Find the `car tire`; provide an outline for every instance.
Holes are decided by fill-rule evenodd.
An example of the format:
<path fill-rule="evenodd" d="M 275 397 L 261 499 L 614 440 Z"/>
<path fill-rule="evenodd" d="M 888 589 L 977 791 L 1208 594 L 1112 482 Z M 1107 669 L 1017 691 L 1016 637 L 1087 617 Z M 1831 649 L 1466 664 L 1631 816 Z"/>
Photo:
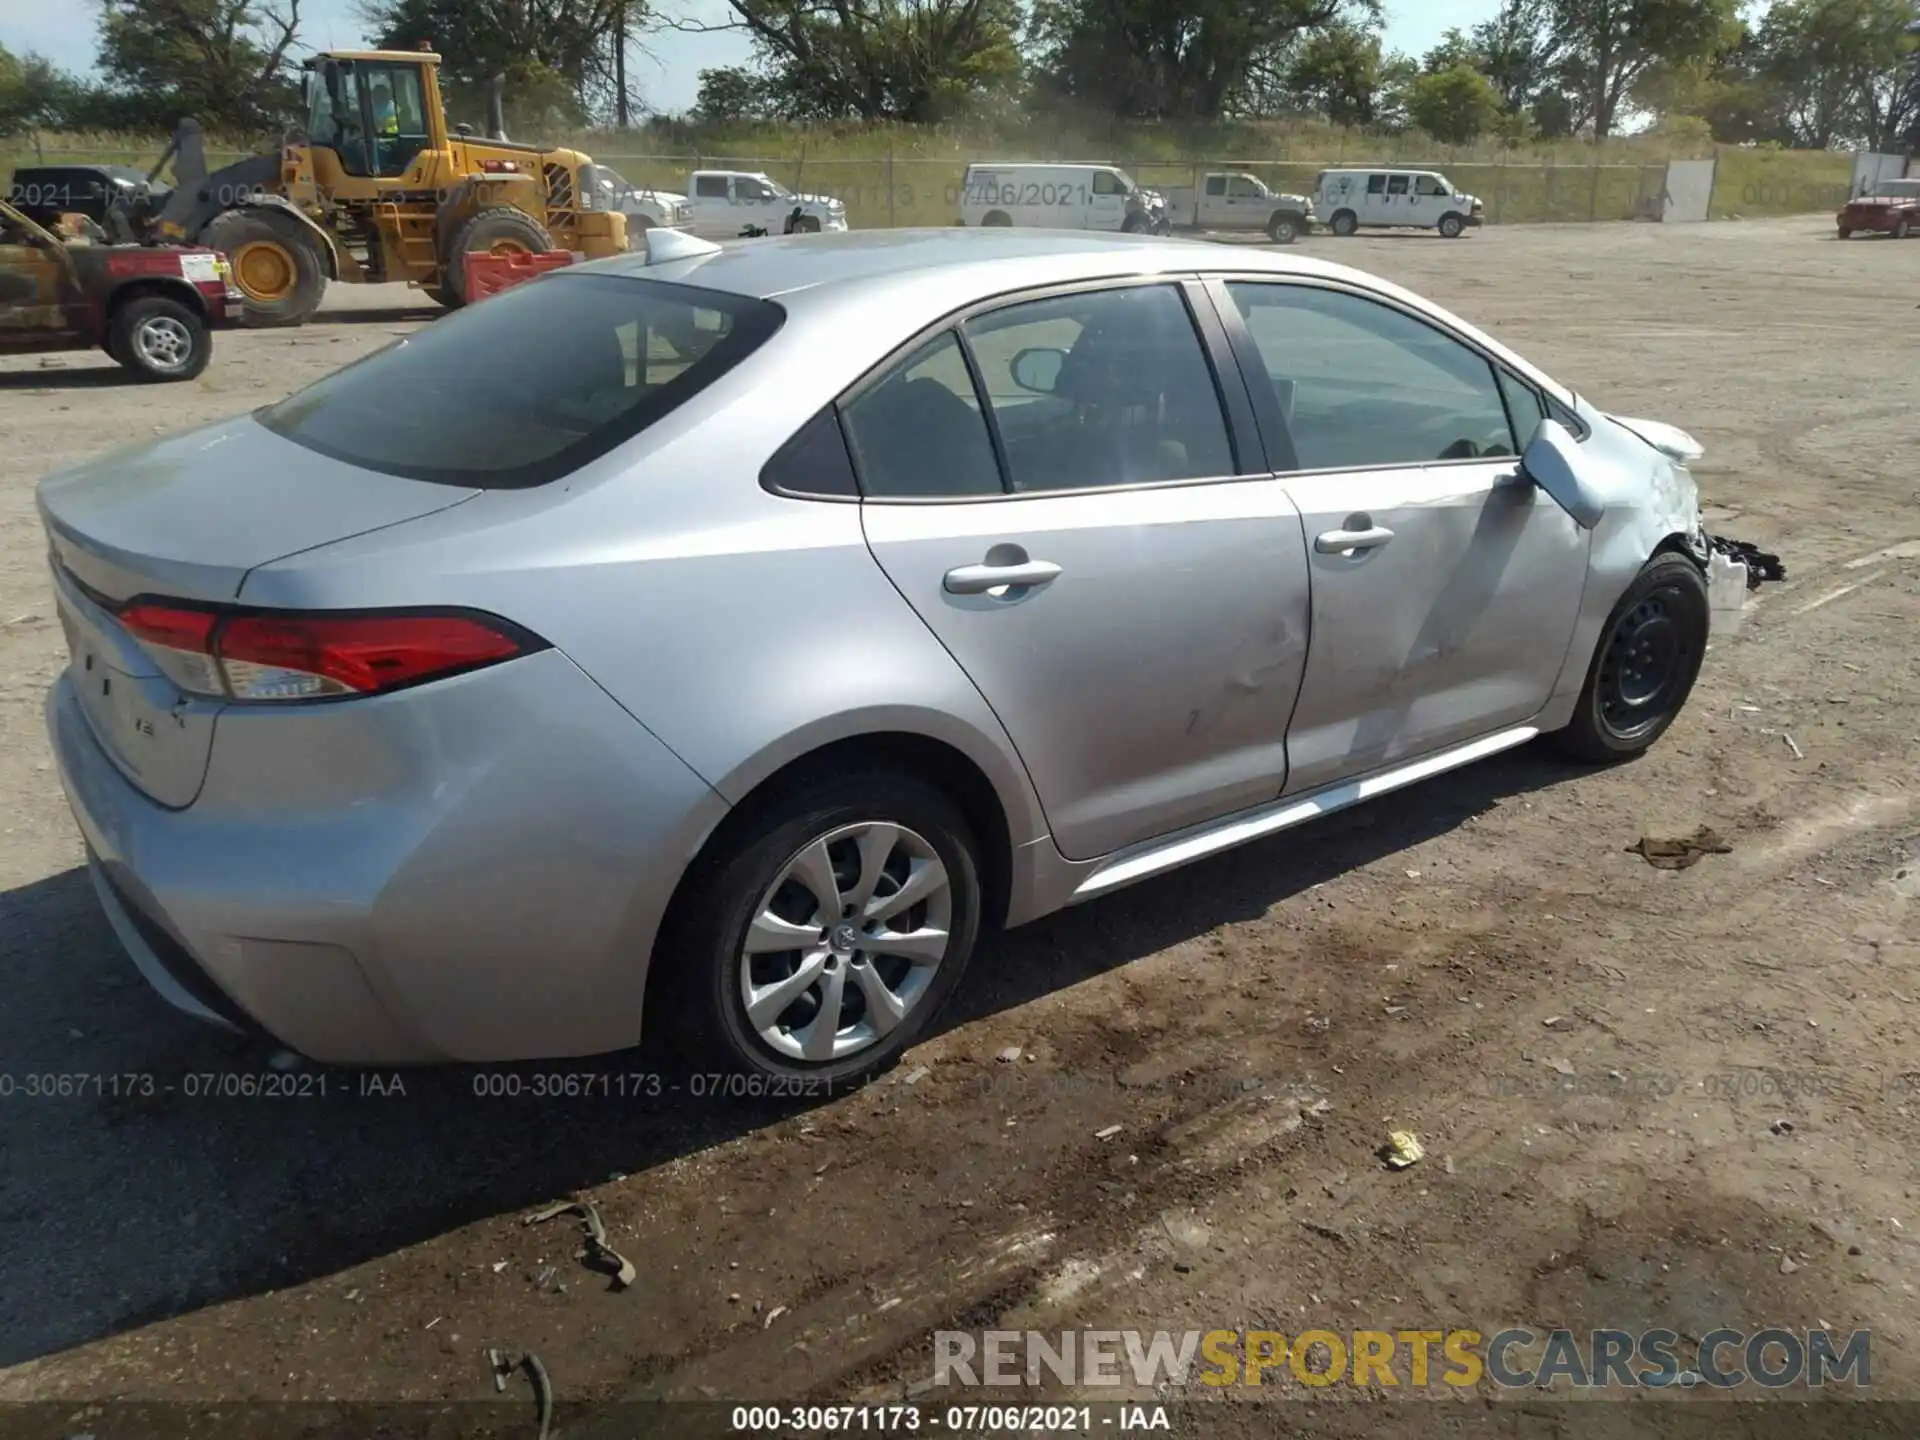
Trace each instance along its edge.
<path fill-rule="evenodd" d="M 244 297 L 241 324 L 251 328 L 277 328 L 301 325 L 320 307 L 328 281 L 325 261 L 307 227 L 296 217 L 268 208 L 254 207 L 226 211 L 212 219 L 201 233 L 200 242 L 227 255 L 232 268 L 234 281 Z"/>
<path fill-rule="evenodd" d="M 982 221 L 983 227 L 1010 227 L 1012 223 L 1011 217 L 1005 212 L 996 210 L 987 213 Z"/>
<path fill-rule="evenodd" d="M 1557 749 L 1575 759 L 1603 764 L 1632 758 L 1651 748 L 1682 710 L 1697 679 L 1709 637 L 1710 615 L 1707 582 L 1698 564 L 1685 555 L 1667 552 L 1655 556 L 1638 574 L 1606 620 L 1571 722 L 1551 737 Z"/>
<path fill-rule="evenodd" d="M 456 295 L 441 287 L 435 286 L 421 286 L 422 293 L 436 304 L 446 309 L 460 309 L 464 302 Z"/>
<path fill-rule="evenodd" d="M 1149 233 L 1152 228 L 1152 222 L 1147 216 L 1135 213 L 1127 215 L 1123 220 L 1121 228 L 1122 233 L 1133 234 Z"/>
<path fill-rule="evenodd" d="M 184 302 L 164 296 L 140 294 L 118 306 L 110 322 L 108 353 L 141 380 L 152 382 L 188 381 L 196 378 L 206 370 L 212 351 L 211 333 L 202 314 Z"/>
<path fill-rule="evenodd" d="M 1440 235 L 1447 239 L 1457 239 L 1465 232 L 1465 219 L 1456 213 L 1449 212 L 1441 217 L 1437 227 Z"/>
<path fill-rule="evenodd" d="M 1354 236 L 1358 228 L 1357 214 L 1348 210 L 1343 210 L 1335 213 L 1330 222 L 1330 228 L 1335 237 L 1348 238 Z"/>
<path fill-rule="evenodd" d="M 682 884 L 656 947 L 647 1028 L 698 1074 L 735 1076 L 729 1095 L 823 1095 L 857 1085 L 891 1065 L 924 1034 L 961 978 L 980 930 L 983 891 L 976 838 L 962 811 L 940 790 L 904 770 L 873 768 L 834 774 L 797 785 L 737 812 Z M 847 914 L 846 896 L 866 883 L 881 907 L 906 881 L 927 889 L 908 909 L 866 924 Z M 937 955 L 930 939 L 915 942 L 928 964 L 860 945 L 873 932 L 945 934 Z M 797 943 L 791 951 L 748 951 L 755 925 L 778 938 L 787 925 Z M 830 1035 L 814 1036 L 817 1020 L 834 992 L 840 996 L 839 1022 Z M 870 996 L 890 995 L 887 1024 L 876 1036 Z M 829 876 L 841 910 L 828 917 L 818 893 Z M 750 1014 L 748 992 L 754 987 L 776 1008 Z M 814 972 L 814 982 L 793 988 L 803 970 Z"/>
<path fill-rule="evenodd" d="M 506 206 L 497 206 L 481 210 L 465 222 L 455 233 L 449 246 L 440 286 L 466 303 L 464 256 L 470 253 L 543 253 L 555 249 L 554 242 L 546 229 L 525 212 Z"/>
<path fill-rule="evenodd" d="M 1910 220 L 1903 215 L 1896 222 L 1891 236 L 1897 240 L 1907 239 L 1911 231 Z"/>
<path fill-rule="evenodd" d="M 1854 232 L 1848 227 L 1842 226 L 1838 228 L 1838 239 L 1843 241 L 1849 240 Z"/>
<path fill-rule="evenodd" d="M 1275 214 L 1270 220 L 1267 231 L 1270 241 L 1275 244 L 1288 245 L 1294 244 L 1299 235 L 1301 227 L 1298 217 L 1288 214 Z"/>

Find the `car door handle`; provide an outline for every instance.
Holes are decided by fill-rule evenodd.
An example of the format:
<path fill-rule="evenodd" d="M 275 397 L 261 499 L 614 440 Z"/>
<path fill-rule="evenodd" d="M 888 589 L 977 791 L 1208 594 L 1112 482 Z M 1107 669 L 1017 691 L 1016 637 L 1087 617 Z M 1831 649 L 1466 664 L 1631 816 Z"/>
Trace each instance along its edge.
<path fill-rule="evenodd" d="M 1062 573 L 1062 567 L 1052 562 L 1030 560 L 1025 562 L 1003 565 L 985 564 L 962 566 L 947 572 L 944 578 L 944 587 L 947 592 L 958 595 L 978 595 L 1003 587 L 1020 588 L 1040 586 L 1049 583 Z"/>
<path fill-rule="evenodd" d="M 1357 530 L 1334 530 L 1322 533 L 1315 538 L 1315 549 L 1324 554 L 1342 553 L 1359 550 L 1370 550 L 1386 545 L 1394 536 L 1394 531 L 1383 526 Z"/>

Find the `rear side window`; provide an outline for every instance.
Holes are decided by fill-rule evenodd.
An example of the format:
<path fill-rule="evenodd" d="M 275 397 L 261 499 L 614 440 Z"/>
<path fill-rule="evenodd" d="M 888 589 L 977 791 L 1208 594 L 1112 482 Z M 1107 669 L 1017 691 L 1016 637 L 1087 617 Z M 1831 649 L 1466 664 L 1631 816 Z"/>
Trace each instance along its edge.
<path fill-rule="evenodd" d="M 964 354 L 952 332 L 943 332 L 847 405 L 843 413 L 846 432 L 856 456 L 864 495 L 883 499 L 950 499 L 1002 493 L 998 462 Z"/>
<path fill-rule="evenodd" d="M 762 470 L 761 485 L 773 493 L 810 498 L 855 499 L 860 495 L 848 448 L 835 408 L 831 404 L 818 413 L 779 449 Z"/>
<path fill-rule="evenodd" d="M 513 289 L 449 316 L 257 413 L 264 426 L 296 444 L 362 468 L 412 479 L 490 489 L 538 486 L 570 473 L 664 417 L 763 345 L 784 321 L 784 311 L 767 301 L 656 281 L 604 275 L 558 275 Z"/>
<path fill-rule="evenodd" d="M 1386 192 L 1387 176 L 1380 174 L 1373 174 L 1368 177 L 1367 190 L 1369 194 L 1379 195 Z"/>

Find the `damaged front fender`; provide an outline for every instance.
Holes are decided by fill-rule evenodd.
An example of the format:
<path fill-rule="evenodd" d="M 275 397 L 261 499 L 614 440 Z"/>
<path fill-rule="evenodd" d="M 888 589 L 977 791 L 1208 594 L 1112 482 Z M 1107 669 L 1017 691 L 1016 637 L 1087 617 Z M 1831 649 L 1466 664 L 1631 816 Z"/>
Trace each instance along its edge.
<path fill-rule="evenodd" d="M 1523 468 L 1591 535 L 1588 580 L 1565 666 L 1538 725 L 1549 731 L 1570 720 L 1605 623 L 1620 597 L 1655 553 L 1679 545 L 1706 571 L 1711 552 L 1697 485 L 1683 454 L 1697 459 L 1703 448 L 1692 437 L 1674 427 L 1638 420 L 1623 423 L 1580 401 L 1580 417 L 1590 432 L 1577 441 L 1563 428 L 1545 423 L 1523 460 Z M 1567 474 L 1548 481 L 1555 464 L 1564 467 Z M 1543 440 L 1550 448 L 1534 453 Z"/>

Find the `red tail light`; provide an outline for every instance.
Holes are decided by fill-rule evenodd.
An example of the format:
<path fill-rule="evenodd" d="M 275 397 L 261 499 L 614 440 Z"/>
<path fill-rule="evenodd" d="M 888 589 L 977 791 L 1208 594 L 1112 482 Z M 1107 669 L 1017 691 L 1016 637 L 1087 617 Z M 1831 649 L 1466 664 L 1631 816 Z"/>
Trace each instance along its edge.
<path fill-rule="evenodd" d="M 190 605 L 142 597 L 118 609 L 117 618 L 175 683 L 190 693 L 249 701 L 303 700 L 375 694 L 468 671 L 546 648 L 545 642 L 497 618 L 467 611 L 409 611 L 362 613 L 240 611 Z"/>

